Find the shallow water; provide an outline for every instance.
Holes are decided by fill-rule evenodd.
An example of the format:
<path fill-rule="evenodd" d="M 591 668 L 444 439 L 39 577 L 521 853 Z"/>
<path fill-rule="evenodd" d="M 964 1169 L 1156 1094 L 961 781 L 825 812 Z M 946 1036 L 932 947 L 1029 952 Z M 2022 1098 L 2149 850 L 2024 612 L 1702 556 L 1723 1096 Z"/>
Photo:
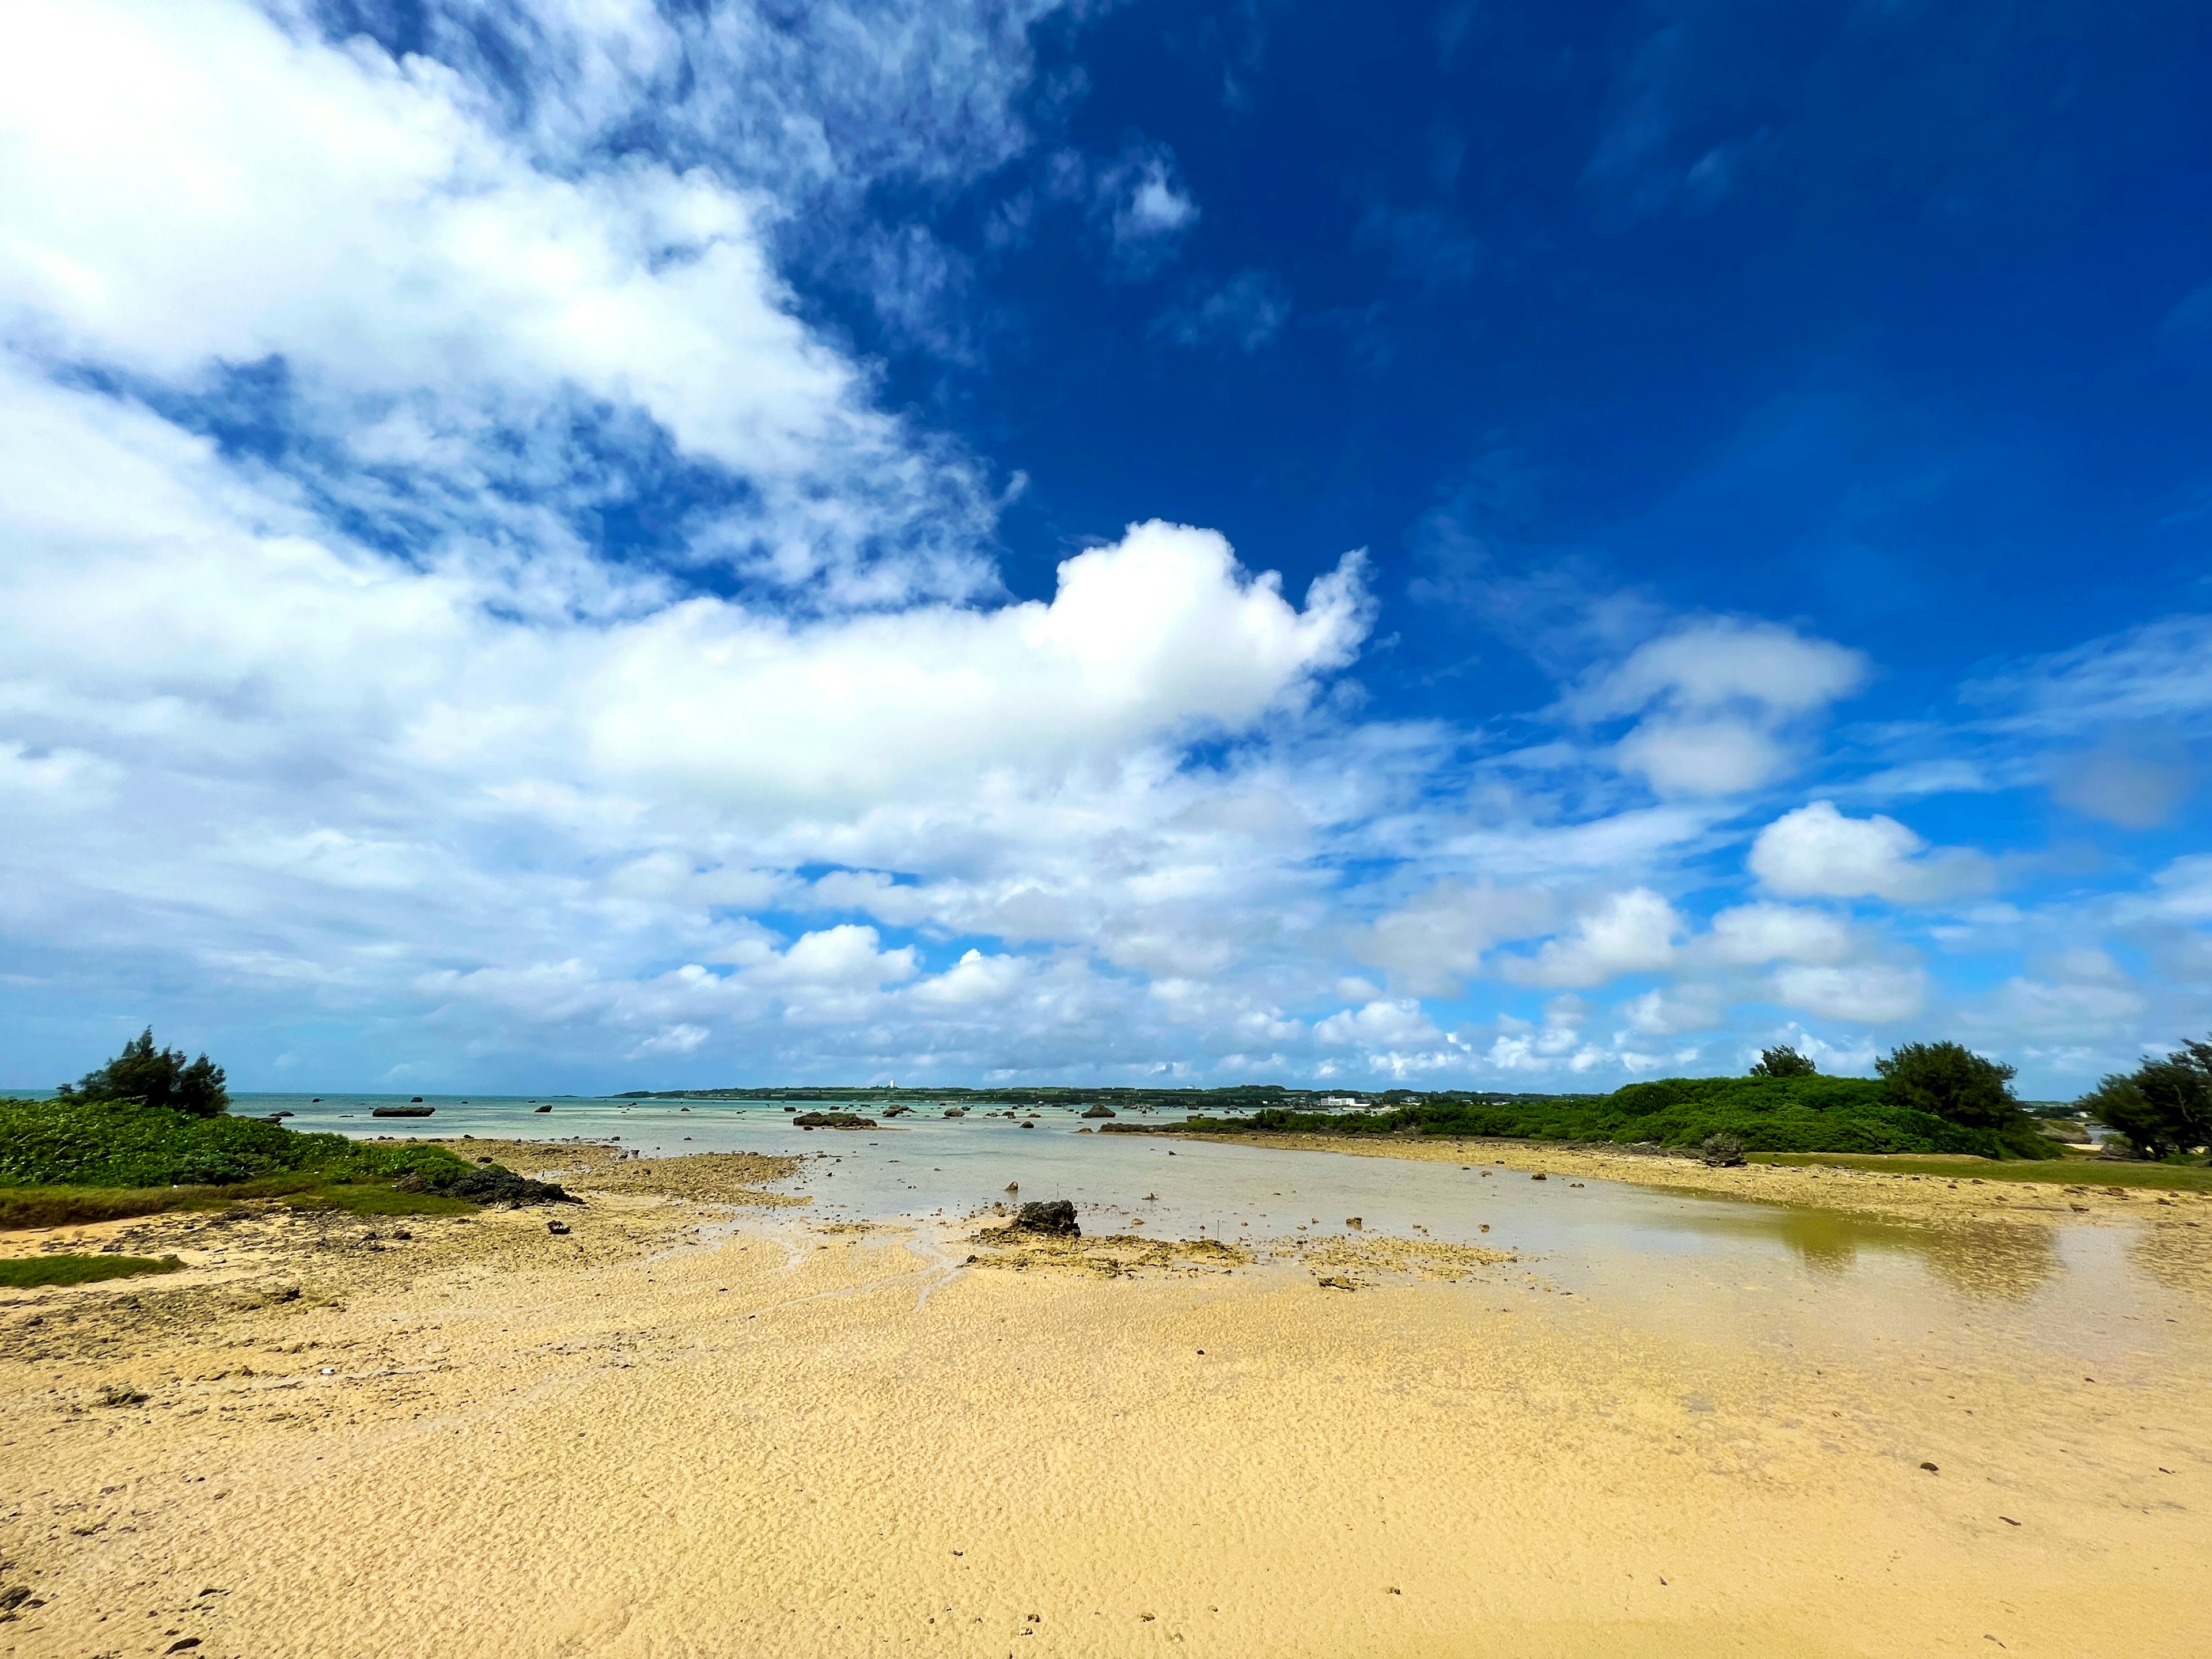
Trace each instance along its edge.
<path fill-rule="evenodd" d="M 729 1150 L 799 1156 L 805 1163 L 794 1184 L 814 1199 L 808 1214 L 842 1219 L 914 1219 L 951 1230 L 994 1203 L 1068 1197 L 1087 1232 L 1218 1238 L 1254 1246 L 1345 1233 L 1357 1217 L 1364 1233 L 1515 1250 L 1523 1261 L 1489 1275 L 1528 1294 L 1577 1296 L 1632 1312 L 1642 1323 L 1692 1327 L 1732 1321 L 1786 1345 L 1912 1341 L 1932 1354 L 2001 1335 L 2088 1360 L 2160 1345 L 2170 1325 L 2201 1323 L 2196 1304 L 2143 1270 L 2137 1226 L 2051 1227 L 2009 1221 L 1924 1227 L 1802 1206 L 1747 1203 L 1598 1180 L 1538 1180 L 1498 1167 L 1091 1133 L 1073 1109 L 1040 1108 L 1034 1128 L 976 1112 L 951 1121 L 930 1108 L 871 1131 L 799 1130 L 781 1103 L 425 1097 L 437 1112 L 428 1120 L 375 1120 L 370 1112 L 405 1096 L 238 1096 L 237 1112 L 292 1111 L 289 1127 L 375 1135 L 611 1140 L 646 1156 Z"/>

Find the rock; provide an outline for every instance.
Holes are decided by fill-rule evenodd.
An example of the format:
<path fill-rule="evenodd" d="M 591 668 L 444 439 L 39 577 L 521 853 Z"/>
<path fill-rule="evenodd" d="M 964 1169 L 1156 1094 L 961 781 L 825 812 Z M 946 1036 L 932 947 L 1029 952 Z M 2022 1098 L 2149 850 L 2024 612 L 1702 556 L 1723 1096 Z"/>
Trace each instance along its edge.
<path fill-rule="evenodd" d="M 1547 1176 L 1540 1171 L 1530 1175 L 1530 1180 L 1540 1182 L 1547 1180 Z"/>
<path fill-rule="evenodd" d="M 967 1109 L 960 1107 L 950 1107 L 944 1111 L 943 1116 L 947 1119 L 957 1119 L 966 1115 Z"/>
<path fill-rule="evenodd" d="M 817 1111 L 796 1115 L 793 1124 L 803 1128 L 866 1129 L 878 1127 L 874 1120 L 848 1111 Z"/>
<path fill-rule="evenodd" d="M 1103 1103 L 1097 1103 L 1091 1106 L 1080 1115 L 1084 1119 L 1108 1119 L 1117 1115 L 1112 1109 Z"/>
<path fill-rule="evenodd" d="M 436 1109 L 428 1105 L 411 1104 L 404 1106 L 386 1106 L 374 1108 L 371 1116 L 377 1118 L 422 1118 L 432 1115 Z"/>
<path fill-rule="evenodd" d="M 910 1114 L 914 1109 L 905 1104 L 895 1104 L 884 1109 L 882 1116 L 887 1120 Z"/>
<path fill-rule="evenodd" d="M 1011 1226 L 1012 1231 L 1060 1237 L 1080 1237 L 1080 1231 L 1073 1202 L 1064 1200 L 1025 1202 L 1021 1205 Z"/>
<path fill-rule="evenodd" d="M 506 1202 L 510 1207 L 549 1203 L 580 1204 L 583 1200 L 565 1192 L 557 1183 L 538 1182 L 520 1176 L 495 1164 L 472 1168 L 449 1181 L 430 1181 L 425 1189 L 440 1195 L 459 1198 L 482 1205 Z"/>
<path fill-rule="evenodd" d="M 1036 1127 L 1034 1121 L 1023 1121 L 1019 1127 L 1024 1129 L 1030 1129 Z"/>
<path fill-rule="evenodd" d="M 29 1587 L 25 1585 L 15 1585 L 0 1593 L 0 1611 L 12 1612 L 29 1598 L 31 1592 Z"/>
<path fill-rule="evenodd" d="M 1004 1190 L 1010 1194 L 1018 1193 L 1019 1189 L 1018 1182 L 1010 1182 Z"/>
<path fill-rule="evenodd" d="M 1356 1288 L 1352 1281 L 1340 1275 L 1331 1275 L 1318 1279 L 1318 1287 L 1340 1289 L 1349 1291 Z"/>
<path fill-rule="evenodd" d="M 541 1115 L 545 1114 L 550 1114 L 552 1109 L 550 1104 L 542 1104 L 533 1108 L 534 1113 Z"/>
<path fill-rule="evenodd" d="M 570 1234 L 572 1230 L 568 1224 L 562 1221 L 555 1220 L 548 1223 L 548 1231 L 550 1234 L 556 1236 L 565 1236 Z"/>
<path fill-rule="evenodd" d="M 1700 1156 L 1707 1165 L 1716 1167 L 1734 1167 L 1744 1165 L 1747 1162 L 1743 1143 L 1737 1136 L 1726 1133 L 1717 1133 L 1707 1138 L 1700 1146 Z"/>
<path fill-rule="evenodd" d="M 1364 1218 L 1359 1217 L 1346 1218 L 1346 1225 L 1354 1230 L 1364 1230 Z"/>

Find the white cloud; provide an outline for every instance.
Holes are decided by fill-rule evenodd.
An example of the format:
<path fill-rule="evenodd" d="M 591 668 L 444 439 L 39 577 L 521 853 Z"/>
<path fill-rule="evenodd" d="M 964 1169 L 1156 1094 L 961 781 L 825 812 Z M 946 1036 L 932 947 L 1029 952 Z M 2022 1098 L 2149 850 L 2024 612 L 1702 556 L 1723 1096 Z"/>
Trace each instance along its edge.
<path fill-rule="evenodd" d="M 1097 200 L 1105 216 L 1115 258 L 1132 275 L 1148 276 L 1176 253 L 1182 238 L 1200 218 L 1200 207 L 1182 179 L 1171 149 L 1162 143 L 1139 141 L 1133 143 L 1114 165 L 1100 170 L 1096 183 Z"/>
<path fill-rule="evenodd" d="M 1449 882 L 1430 889 L 1398 908 L 1379 916 L 1354 949 L 1360 960 L 1379 968 L 1419 995 L 1449 994 L 1479 968 L 1483 954 L 1497 941 L 1529 937 L 1543 931 L 1556 908 L 1551 895 L 1539 889 L 1469 888 Z"/>
<path fill-rule="evenodd" d="M 1640 1034 L 1659 1036 L 1716 1029 L 1725 1024 L 1728 999 L 1718 987 L 1693 983 L 1653 989 L 1621 1005 L 1620 1011 L 1628 1020 L 1631 1029 Z"/>
<path fill-rule="evenodd" d="M 1754 788 L 1784 774 L 1793 759 L 1789 729 L 1861 686 L 1868 671 L 1862 653 L 1772 623 L 1717 618 L 1685 625 L 1638 647 L 1618 665 L 1591 676 L 1564 701 L 1565 712 L 1589 723 L 1633 714 L 1639 721 L 1615 748 L 1618 762 L 1664 794 L 1719 795 Z"/>
<path fill-rule="evenodd" d="M 1533 957 L 1510 957 L 1504 966 L 1507 977 L 1518 982 L 1576 988 L 1601 985 L 1624 974 L 1656 970 L 1668 966 L 1676 957 L 1675 941 L 1684 925 L 1668 902 L 1650 889 L 1639 888 L 1609 896 L 1579 916 L 1571 931 L 1545 944 Z"/>
<path fill-rule="evenodd" d="M 1897 820 L 1879 814 L 1859 819 L 1844 817 L 1831 801 L 1820 800 L 1784 814 L 1761 830 L 1750 853 L 1749 867 L 1770 890 L 1788 897 L 1875 898 L 1904 903 L 1927 902 L 1987 887 L 1993 876 L 1986 859 L 1966 849 L 1930 848 L 1920 836 Z"/>
<path fill-rule="evenodd" d="M 1926 973 L 1918 968 L 1882 963 L 1865 963 L 1846 966 L 1789 965 L 1778 969 L 1769 978 L 1775 1000 L 1826 1018 L 1857 1023 L 1882 1024 L 1909 1018 L 1921 1010 L 1927 998 Z"/>
<path fill-rule="evenodd" d="M 1375 1000 L 1357 1010 L 1345 1010 L 1317 1023 L 1313 1030 L 1316 1040 L 1326 1044 L 1388 1050 L 1432 1043 L 1441 1040 L 1443 1035 L 1423 1012 L 1418 1000 Z"/>
<path fill-rule="evenodd" d="M 1853 952 L 1853 943 L 1847 923 L 1820 909 L 1763 902 L 1724 909 L 1713 916 L 1707 936 L 1697 942 L 1697 952 L 1705 960 L 1729 966 L 1757 966 L 1778 960 L 1825 964 L 1838 962 Z"/>

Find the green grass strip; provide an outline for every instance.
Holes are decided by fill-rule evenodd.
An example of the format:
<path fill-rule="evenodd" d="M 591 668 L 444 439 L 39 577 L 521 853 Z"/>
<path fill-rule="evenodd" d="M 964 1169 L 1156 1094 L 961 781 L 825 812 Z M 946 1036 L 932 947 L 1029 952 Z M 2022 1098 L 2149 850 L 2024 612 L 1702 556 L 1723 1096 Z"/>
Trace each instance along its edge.
<path fill-rule="evenodd" d="M 185 1265 L 174 1256 L 156 1259 L 122 1255 L 57 1254 L 28 1258 L 0 1259 L 0 1286 L 16 1288 L 76 1285 L 138 1275 L 167 1273 L 179 1270 Z"/>
<path fill-rule="evenodd" d="M 2046 1160 L 1997 1162 L 1973 1158 L 1905 1155 L 1874 1156 L 1816 1153 L 1753 1153 L 1750 1163 L 1796 1167 L 1821 1166 L 1957 1180 L 1978 1180 L 1991 1182 L 2032 1182 L 2173 1191 L 2212 1192 L 2212 1169 L 2156 1164 L 2122 1163 L 2076 1156 Z"/>

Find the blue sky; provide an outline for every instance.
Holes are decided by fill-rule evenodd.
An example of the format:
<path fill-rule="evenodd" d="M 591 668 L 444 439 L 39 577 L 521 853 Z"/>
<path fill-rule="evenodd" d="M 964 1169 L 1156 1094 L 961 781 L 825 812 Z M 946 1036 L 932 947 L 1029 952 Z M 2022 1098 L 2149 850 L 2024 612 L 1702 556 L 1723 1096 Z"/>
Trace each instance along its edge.
<path fill-rule="evenodd" d="M 2008 1060 L 2046 1097 L 2212 1025 L 2212 556 L 2211 20 L 2201 8 L 1964 5 L 994 5 L 27 0 L 0 92 L 0 1085 L 49 1085 L 150 1021 L 257 1087 L 594 1089 L 738 1081 L 1267 1081 L 1539 1090 L 1739 1068 L 1778 1039 L 1851 1072 L 1897 1041 L 1950 1035 Z"/>

